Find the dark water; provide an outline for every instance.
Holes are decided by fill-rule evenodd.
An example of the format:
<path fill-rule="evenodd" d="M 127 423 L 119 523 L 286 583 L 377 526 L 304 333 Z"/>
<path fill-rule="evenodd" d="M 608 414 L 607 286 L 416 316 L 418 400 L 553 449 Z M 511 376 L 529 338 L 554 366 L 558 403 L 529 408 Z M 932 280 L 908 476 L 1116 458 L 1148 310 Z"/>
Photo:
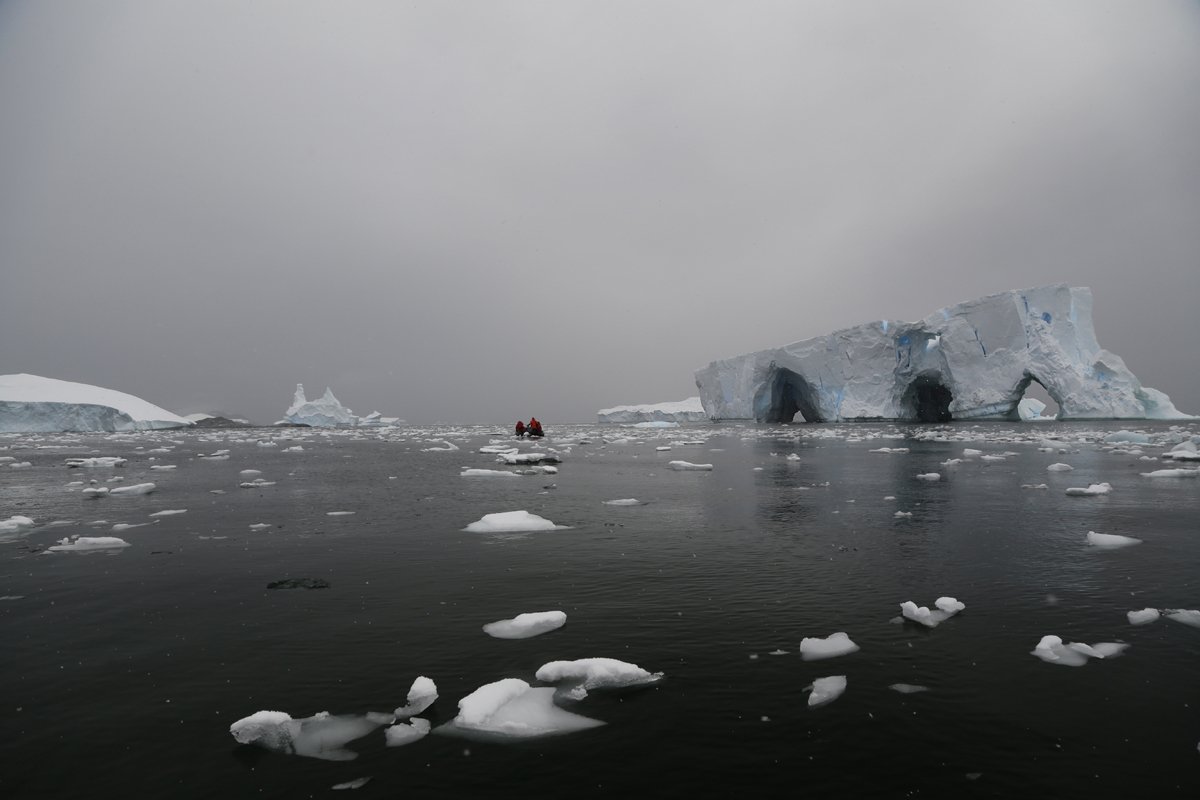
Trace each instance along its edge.
<path fill-rule="evenodd" d="M 0 520 L 14 514 L 81 524 L 35 530 L 0 545 L 0 594 L 22 598 L 0 602 L 1 796 L 8 798 L 141 797 L 295 797 L 327 795 L 332 784 L 372 775 L 355 796 L 520 797 L 610 796 L 1015 797 L 1198 797 L 1200 787 L 1200 630 L 1165 620 L 1135 628 L 1124 617 L 1132 608 L 1200 608 L 1200 481 L 1143 479 L 1138 472 L 1166 467 L 1084 441 L 1120 426 L 950 426 L 951 435 L 997 442 L 846 441 L 883 432 L 919 433 L 923 427 L 705 427 L 662 432 L 580 426 L 561 433 L 590 439 L 571 446 L 558 475 L 505 479 L 460 479 L 460 467 L 501 468 L 475 449 L 491 441 L 486 428 L 329 437 L 305 432 L 301 454 L 253 444 L 280 431 L 2 439 L 3 451 L 35 466 L 0 473 Z M 602 728 L 534 742 L 485 743 L 435 736 L 390 750 L 379 732 L 351 744 L 359 759 L 339 764 L 236 746 L 229 724 L 255 711 L 360 713 L 397 707 L 417 674 L 434 678 L 442 697 L 427 715 L 435 725 L 453 718 L 459 697 L 504 676 L 529 680 L 543 662 L 593 656 L 623 659 L 668 676 L 658 687 L 617 695 L 595 692 L 574 710 L 609 723 Z M 1133 646 L 1121 657 L 1067 669 L 1028 654 L 1045 633 L 1083 642 L 1126 641 Z M 519 642 L 490 639 L 479 626 L 517 613 L 554 609 L 569 614 L 562 630 Z M 489 537 L 460 530 L 487 512 L 527 509 L 572 530 Z M 67 481 L 115 474 L 159 484 L 153 495 L 92 501 L 64 488 Z M 929 606 L 940 595 L 956 595 L 968 609 L 934 630 L 890 622 L 905 599 Z M 121 536 L 133 544 L 117 555 L 38 552 L 58 538 L 75 534 Z M 800 639 L 847 631 L 862 651 L 826 661 L 801 661 Z M 809 710 L 804 687 L 820 676 L 846 674 L 848 691 L 831 705 Z M 993 466 L 938 467 L 965 447 L 1019 454 Z M 1098 553 L 1083 544 L 1088 530 L 1142 537 L 1142 546 Z M 63 458 L 88 454 L 126 456 L 130 463 L 116 470 L 67 470 Z M 1004 441 L 1012 435 L 1065 435 L 1069 454 L 1039 452 L 1033 443 Z M 88 521 L 147 523 L 150 512 L 185 508 L 187 513 L 115 534 Z M 323 578 L 329 590 L 268 590 L 268 582 L 289 577 Z M 1113 495 L 1070 499 L 1063 488 L 1110 481 Z M 237 488 L 247 467 L 278 483 L 262 489 Z M 713 472 L 670 472 L 672 458 L 715 464 Z M 421 452 L 433 436 L 447 436 L 458 452 Z M 926 693 L 905 696 L 887 688 L 899 682 L 929 686 Z M 601 501 L 629 497 L 646 502 L 638 507 L 606 507 Z M 220 447 L 233 451 L 224 462 L 194 458 Z M 911 447 L 903 456 L 867 452 L 883 445 Z M 1055 460 L 1073 464 L 1074 473 L 1046 473 Z M 931 470 L 945 475 L 936 484 L 913 478 Z M 179 465 L 175 472 L 150 471 L 151 463 Z"/>

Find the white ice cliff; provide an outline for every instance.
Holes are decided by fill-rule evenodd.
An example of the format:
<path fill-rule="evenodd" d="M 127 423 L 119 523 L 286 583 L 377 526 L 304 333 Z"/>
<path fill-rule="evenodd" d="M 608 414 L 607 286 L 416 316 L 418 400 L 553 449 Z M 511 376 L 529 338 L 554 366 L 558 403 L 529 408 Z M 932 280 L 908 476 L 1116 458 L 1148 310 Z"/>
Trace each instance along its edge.
<path fill-rule="evenodd" d="M 127 431 L 187 427 L 193 424 L 190 420 L 163 409 L 135 396 L 106 388 L 26 374 L 0 375 L 0 432 Z"/>
<path fill-rule="evenodd" d="M 704 422 L 708 418 L 699 396 L 694 396 L 681 401 L 641 405 L 628 405 L 602 409 L 597 412 L 598 423 L 606 423 L 677 422 L 675 423 Z"/>
<path fill-rule="evenodd" d="M 713 362 L 695 374 L 705 412 L 711 420 L 752 419 L 765 422 L 830 421 L 886 419 L 934 422 L 956 419 L 1018 419 L 1018 403 L 1033 380 L 1041 384 L 1060 407 L 1059 419 L 1185 419 L 1164 393 L 1141 385 L 1119 357 L 1099 347 L 1092 323 L 1091 289 L 1056 285 L 997 294 L 941 309 L 920 322 L 878 321 L 780 347 Z"/>

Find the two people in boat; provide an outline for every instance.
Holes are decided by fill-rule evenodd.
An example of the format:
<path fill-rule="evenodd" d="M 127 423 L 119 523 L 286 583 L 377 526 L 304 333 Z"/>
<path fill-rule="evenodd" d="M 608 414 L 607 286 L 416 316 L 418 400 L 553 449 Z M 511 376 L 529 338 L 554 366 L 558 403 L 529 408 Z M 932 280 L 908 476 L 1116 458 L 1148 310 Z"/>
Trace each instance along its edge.
<path fill-rule="evenodd" d="M 544 434 L 541 423 L 535 417 L 531 417 L 529 423 L 527 424 L 520 420 L 516 423 L 515 430 L 517 438 L 522 438 L 527 435 L 532 438 L 541 438 Z"/>

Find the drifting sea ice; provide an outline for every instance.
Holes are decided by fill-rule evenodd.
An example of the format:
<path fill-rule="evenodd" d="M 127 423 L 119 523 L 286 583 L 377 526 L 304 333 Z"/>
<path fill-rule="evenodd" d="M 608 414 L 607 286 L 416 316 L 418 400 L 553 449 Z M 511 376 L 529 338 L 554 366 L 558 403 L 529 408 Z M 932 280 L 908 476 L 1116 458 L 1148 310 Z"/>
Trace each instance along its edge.
<path fill-rule="evenodd" d="M 808 699 L 809 708 L 827 704 L 834 701 L 845 692 L 847 685 L 847 677 L 842 675 L 817 678 L 810 687 L 811 693 Z"/>
<path fill-rule="evenodd" d="M 920 685 L 916 685 L 903 683 L 897 683 L 889 686 L 890 689 L 903 694 L 913 694 L 928 691 L 928 687 Z"/>
<path fill-rule="evenodd" d="M 272 525 L 265 523 L 256 523 L 248 526 L 250 530 L 256 531 L 269 529 Z"/>
<path fill-rule="evenodd" d="M 412 718 L 408 723 L 397 723 L 385 729 L 386 746 L 391 747 L 403 746 L 424 738 L 431 730 L 430 722 L 421 718 Z"/>
<path fill-rule="evenodd" d="M 464 530 L 470 532 L 481 532 L 486 533 L 561 530 L 569 527 L 555 524 L 551 521 L 523 510 L 517 511 L 501 512 L 484 515 L 481 519 L 468 525 Z"/>
<path fill-rule="evenodd" d="M 1070 465 L 1061 462 L 1057 463 L 1051 464 L 1046 467 L 1046 471 L 1057 472 L 1073 471 L 1074 468 Z"/>
<path fill-rule="evenodd" d="M 156 484 L 152 483 L 142 483 L 133 485 L 113 488 L 108 491 L 109 496 L 132 496 L 145 495 L 153 492 L 156 488 Z"/>
<path fill-rule="evenodd" d="M 33 519 L 26 516 L 19 515 L 15 515 L 5 520 L 0 520 L 0 534 L 15 533 L 32 527 L 36 524 Z"/>
<path fill-rule="evenodd" d="M 521 476 L 514 472 L 505 470 L 499 470 L 472 468 L 466 468 L 460 473 L 460 477 L 469 478 L 481 477 L 479 478 L 502 477 L 516 478 Z"/>
<path fill-rule="evenodd" d="M 546 683 L 565 683 L 572 687 L 565 693 L 573 699 L 580 700 L 587 696 L 589 690 L 630 688 L 651 685 L 663 680 L 663 672 L 651 673 L 637 665 L 610 658 L 586 658 L 572 661 L 552 661 L 541 666 L 536 673 L 536 679 Z"/>
<path fill-rule="evenodd" d="M 177 469 L 177 465 L 151 465 L 150 469 L 154 470 L 163 471 L 168 471 Z"/>
<path fill-rule="evenodd" d="M 809 637 L 802 639 L 800 646 L 801 655 L 803 660 L 817 660 L 841 656 L 858 651 L 860 647 L 851 640 L 845 632 L 836 632 L 825 638 Z"/>
<path fill-rule="evenodd" d="M 153 513 L 148 516 L 153 517 L 162 517 L 178 515 L 186 513 L 188 509 L 168 509 Z"/>
<path fill-rule="evenodd" d="M 423 676 L 419 676 L 413 681 L 406 698 L 406 704 L 395 709 L 394 716 L 398 719 L 403 719 L 414 716 L 428 709 L 438 698 L 438 691 L 435 682 L 430 678 Z"/>
<path fill-rule="evenodd" d="M 1106 483 L 1092 484 L 1085 488 L 1074 487 L 1066 489 L 1065 493 L 1069 496 L 1093 496 L 1106 495 L 1112 491 L 1112 487 L 1109 483 L 1105 482 Z"/>
<path fill-rule="evenodd" d="M 272 481 L 268 481 L 261 478 L 257 478 L 251 481 L 239 483 L 239 487 L 249 489 L 267 487 L 276 485 L 276 482 Z"/>
<path fill-rule="evenodd" d="M 1130 546 L 1142 543 L 1142 539 L 1111 534 L 1101 534 L 1093 531 L 1089 531 L 1086 538 L 1089 545 L 1102 549 L 1116 549 Z"/>
<path fill-rule="evenodd" d="M 1065 645 L 1060 637 L 1048 634 L 1042 638 L 1031 654 L 1048 663 L 1074 667 L 1083 666 L 1089 658 L 1111 658 L 1119 655 L 1130 646 L 1128 644 L 1108 642 L 1091 645 L 1073 642 Z"/>
<path fill-rule="evenodd" d="M 668 468 L 678 471 L 709 471 L 713 470 L 713 464 L 698 464 L 680 460 L 675 460 L 668 463 Z"/>
<path fill-rule="evenodd" d="M 516 465 L 546 463 L 560 463 L 562 460 L 558 455 L 541 452 L 531 452 L 525 453 L 512 452 L 499 455 L 497 460 L 509 465 Z"/>
<path fill-rule="evenodd" d="M 601 726 L 603 722 L 566 711 L 553 703 L 554 688 L 532 688 L 522 679 L 508 678 L 484 685 L 459 701 L 459 713 L 451 722 L 438 728 L 438 732 L 458 735 L 474 733 L 516 738 L 528 738 L 561 734 Z"/>
<path fill-rule="evenodd" d="M 1166 613 L 1166 617 L 1171 620 L 1193 627 L 1200 628 L 1200 610 L 1192 609 L 1168 609 Z"/>
<path fill-rule="evenodd" d="M 1154 608 L 1147 608 L 1140 610 L 1136 610 L 1127 612 L 1128 621 L 1133 625 L 1144 625 L 1154 622 L 1160 618 L 1160 612 Z"/>
<path fill-rule="evenodd" d="M 518 639 L 531 638 L 561 628 L 566 622 L 567 616 L 563 611 L 554 611 L 522 613 L 513 618 L 485 624 L 482 628 L 485 633 L 495 638 L 506 639 Z"/>
<path fill-rule="evenodd" d="M 634 498 L 624 498 L 622 499 L 618 499 L 606 501 L 602 501 L 604 505 L 615 506 L 633 506 L 640 505 L 642 502 Z"/>
<path fill-rule="evenodd" d="M 940 473 L 934 472 L 929 473 L 925 473 L 917 474 L 915 477 L 920 480 L 929 481 L 940 481 L 941 477 Z"/>
<path fill-rule="evenodd" d="M 903 617 L 931 628 L 935 627 L 964 609 L 966 605 L 952 597 L 943 597 L 936 599 L 933 610 L 923 606 L 917 606 L 913 601 L 906 601 L 900 605 Z"/>
<path fill-rule="evenodd" d="M 284 712 L 272 711 L 259 711 L 232 724 L 229 731 L 238 743 L 255 745 L 274 751 L 328 760 L 351 760 L 357 758 L 357 753 L 343 749 L 343 745 L 368 734 L 379 727 L 379 723 L 373 721 L 364 716 L 334 716 L 325 711 L 304 719 L 294 719 Z"/>
<path fill-rule="evenodd" d="M 90 458 L 69 458 L 64 461 L 69 468 L 108 468 L 126 465 L 126 459 L 119 457 L 92 457 Z"/>
<path fill-rule="evenodd" d="M 128 548 L 131 544 L 117 537 L 79 537 L 72 540 L 64 538 L 59 544 L 49 547 L 48 551 L 61 552 L 78 552 L 96 550 Z"/>
<path fill-rule="evenodd" d="M 1195 478 L 1200 476 L 1200 468 L 1194 469 L 1179 468 L 1175 469 L 1163 469 L 1145 473 L 1140 473 L 1143 477 L 1156 478 Z"/>

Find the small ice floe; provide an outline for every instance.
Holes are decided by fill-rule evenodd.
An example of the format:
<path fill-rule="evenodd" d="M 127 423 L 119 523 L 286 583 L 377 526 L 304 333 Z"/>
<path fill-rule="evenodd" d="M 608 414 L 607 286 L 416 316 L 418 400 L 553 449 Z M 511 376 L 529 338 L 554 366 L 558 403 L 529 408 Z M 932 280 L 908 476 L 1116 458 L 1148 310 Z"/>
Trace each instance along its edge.
<path fill-rule="evenodd" d="M 604 505 L 615 506 L 633 506 L 640 505 L 642 502 L 635 498 L 625 498 L 621 499 L 618 499 L 606 501 L 602 501 Z"/>
<path fill-rule="evenodd" d="M 996 455 L 982 455 L 979 460 L 985 464 L 995 464 L 1007 461 L 1006 456 Z"/>
<path fill-rule="evenodd" d="M 1066 489 L 1066 495 L 1071 496 L 1095 496 L 1106 495 L 1112 491 L 1112 486 L 1106 482 L 1105 483 L 1091 484 L 1087 488 L 1074 487 Z"/>
<path fill-rule="evenodd" d="M 897 497 L 893 496 L 889 495 L 890 496 L 884 496 L 883 500 L 886 501 L 895 501 Z"/>
<path fill-rule="evenodd" d="M 149 516 L 153 518 L 171 516 L 183 514 L 187 512 L 187 509 L 168 509 L 153 513 L 152 512 Z"/>
<path fill-rule="evenodd" d="M 1143 608 L 1145 609 L 1131 611 L 1127 612 L 1127 617 L 1130 624 L 1135 625 L 1143 625 L 1151 623 L 1158 620 L 1161 616 L 1159 610 L 1154 608 Z"/>
<path fill-rule="evenodd" d="M 285 448 L 281 452 L 287 453 L 295 453 L 304 452 L 304 448 L 300 445 L 295 445 Z"/>
<path fill-rule="evenodd" d="M 156 488 L 156 484 L 148 482 L 132 485 L 113 488 L 109 491 L 109 496 L 134 496 L 145 495 L 154 492 Z"/>
<path fill-rule="evenodd" d="M 893 448 L 887 447 L 880 447 L 880 448 L 869 450 L 870 453 L 893 454 L 906 454 L 910 452 L 910 448 L 902 447 Z"/>
<path fill-rule="evenodd" d="M 523 510 L 487 514 L 477 521 L 469 524 L 464 530 L 470 532 L 479 532 L 488 533 L 560 530 L 567 529 L 568 526 L 557 525 L 551 521 Z"/>
<path fill-rule="evenodd" d="M 438 728 L 438 732 L 455 735 L 480 735 L 508 738 L 529 738 L 561 734 L 597 727 L 606 723 L 569 712 L 556 706 L 553 701 L 556 690 L 550 687 L 533 688 L 525 681 L 514 678 L 506 678 L 481 687 L 459 701 L 459 714 L 450 722 Z"/>
<path fill-rule="evenodd" d="M 797 462 L 801 460 L 799 454 L 793 452 L 786 456 L 786 460 L 794 462 Z"/>
<path fill-rule="evenodd" d="M 505 470 L 499 470 L 472 468 L 466 468 L 460 473 L 460 477 L 469 478 L 482 478 L 501 477 L 514 478 L 521 477 L 516 472 Z"/>
<path fill-rule="evenodd" d="M 962 452 L 963 458 L 973 458 L 981 456 L 983 451 L 977 449 L 965 448 Z"/>
<path fill-rule="evenodd" d="M 1048 484 L 1042 483 L 1044 484 L 1022 484 L 1021 487 L 1022 489 L 1035 490 L 1048 490 Z"/>
<path fill-rule="evenodd" d="M 412 684 L 407 695 L 405 705 L 395 709 L 394 713 L 395 719 L 406 719 L 421 713 L 429 708 L 438 698 L 438 691 L 435 682 L 430 678 L 423 676 L 418 676 Z"/>
<path fill-rule="evenodd" d="M 56 552 L 86 551 L 125 548 L 131 545 L 124 540 L 116 537 L 79 537 L 72 539 L 63 538 L 57 545 L 49 547 L 48 550 Z"/>
<path fill-rule="evenodd" d="M 251 481 L 239 483 L 239 487 L 242 488 L 251 489 L 272 486 L 276 485 L 276 482 L 272 481 L 268 481 L 261 478 L 257 478 Z"/>
<path fill-rule="evenodd" d="M 1179 461 L 1200 461 L 1200 448 L 1194 440 L 1185 440 L 1177 445 L 1171 450 L 1161 454 L 1162 459 L 1169 459 Z"/>
<path fill-rule="evenodd" d="M 341 510 L 335 511 L 326 512 L 326 516 L 347 516 L 356 514 L 356 511 L 350 511 Z"/>
<path fill-rule="evenodd" d="M 807 702 L 810 708 L 827 704 L 835 700 L 845 692 L 847 685 L 847 677 L 842 675 L 818 678 L 804 690 L 812 690 Z"/>
<path fill-rule="evenodd" d="M 119 523 L 112 525 L 110 530 L 113 532 L 122 532 L 128 530 L 146 526 L 152 523 L 142 523 L 138 524 L 126 523 Z"/>
<path fill-rule="evenodd" d="M 559 463 L 563 460 L 557 455 L 538 451 L 524 453 L 512 452 L 501 454 L 497 460 L 509 465 L 519 465 L 545 463 Z"/>
<path fill-rule="evenodd" d="M 952 458 L 945 461 L 940 462 L 940 466 L 947 468 L 952 468 L 958 465 L 963 463 L 964 459 Z"/>
<path fill-rule="evenodd" d="M 858 651 L 860 647 L 850 639 L 845 632 L 836 632 L 825 638 L 809 637 L 802 639 L 800 646 L 800 652 L 803 660 L 817 660 L 842 656 Z"/>
<path fill-rule="evenodd" d="M 331 787 L 332 790 L 347 790 L 360 788 L 372 780 L 372 776 L 365 776 L 346 782 L 336 784 Z"/>
<path fill-rule="evenodd" d="M 281 711 L 259 711 L 232 724 L 229 731 L 238 743 L 255 745 L 273 751 L 321 759 L 343 761 L 357 758 L 357 753 L 344 749 L 344 745 L 368 734 L 380 727 L 379 723 L 365 716 L 335 716 L 322 712 L 308 718 L 296 719 Z"/>
<path fill-rule="evenodd" d="M 13 462 L 7 465 L 12 469 L 24 469 L 33 467 L 32 462 L 25 461 L 23 462 Z"/>
<path fill-rule="evenodd" d="M 420 718 L 413 718 L 406 722 L 399 722 L 384 729 L 386 746 L 391 747 L 403 746 L 419 740 L 428 735 L 431 729 L 430 721 Z"/>
<path fill-rule="evenodd" d="M 1170 620 L 1194 627 L 1200 628 L 1200 610 L 1192 609 L 1166 609 L 1165 616 Z"/>
<path fill-rule="evenodd" d="M 261 470 L 253 469 L 244 469 L 239 471 L 239 475 L 243 477 L 250 478 L 261 475 L 262 474 Z"/>
<path fill-rule="evenodd" d="M 664 452 L 673 450 L 671 446 L 658 446 L 654 449 L 658 452 Z"/>
<path fill-rule="evenodd" d="M 513 471 L 518 475 L 532 476 L 537 475 L 552 475 L 558 473 L 558 467 L 547 465 L 535 465 L 521 469 Z"/>
<path fill-rule="evenodd" d="M 422 448 L 422 452 L 452 452 L 457 451 L 461 448 L 448 441 L 444 440 L 432 440 L 434 444 L 444 445 L 440 447 L 430 447 Z"/>
<path fill-rule="evenodd" d="M 278 444 L 276 442 L 268 440 L 261 440 L 255 443 L 259 447 L 267 448 L 271 448 L 278 447 Z"/>
<path fill-rule="evenodd" d="M 668 463 L 668 468 L 678 471 L 709 471 L 713 470 L 713 464 L 698 464 L 680 460 L 675 460 Z"/>
<path fill-rule="evenodd" d="M 966 605 L 952 597 L 940 597 L 935 602 L 933 610 L 923 606 L 917 606 L 913 601 L 906 601 L 900 605 L 903 617 L 930 628 L 935 627 L 964 609 Z"/>
<path fill-rule="evenodd" d="M 521 639 L 534 637 L 560 628 L 565 624 L 567 616 L 563 611 L 554 611 L 522 613 L 513 618 L 490 623 L 483 626 L 483 631 L 494 638 L 507 639 Z"/>
<path fill-rule="evenodd" d="M 897 519 L 904 519 L 911 518 L 914 514 L 911 512 L 903 511 L 897 510 L 899 511 L 894 512 L 893 517 Z"/>
<path fill-rule="evenodd" d="M 230 451 L 227 449 L 222 450 L 217 450 L 210 454 L 199 454 L 198 457 L 202 459 L 211 460 L 228 460 Z"/>
<path fill-rule="evenodd" d="M 256 523 L 248 526 L 251 531 L 257 531 L 269 529 L 272 525 L 265 523 Z"/>
<path fill-rule="evenodd" d="M 1200 476 L 1200 468 L 1193 469 L 1181 468 L 1175 469 L 1162 469 L 1140 474 L 1144 477 L 1155 478 L 1195 478 Z"/>
<path fill-rule="evenodd" d="M 768 653 L 768 655 L 773 656 L 778 656 L 787 655 L 789 651 L 784 650 L 780 648 L 778 648 Z"/>
<path fill-rule="evenodd" d="M 85 497 L 93 499 L 98 499 L 108 495 L 110 491 L 108 487 L 87 487 L 80 492 Z"/>
<path fill-rule="evenodd" d="M 177 465 L 151 465 L 149 469 L 160 471 L 168 471 L 177 469 Z"/>
<path fill-rule="evenodd" d="M 1107 642 L 1091 645 L 1073 642 L 1065 645 L 1060 637 L 1052 635 L 1043 636 L 1031 654 L 1048 663 L 1077 667 L 1085 664 L 1089 658 L 1112 658 L 1120 655 L 1130 645 L 1122 643 Z"/>
<path fill-rule="evenodd" d="M 555 661 L 544 664 L 536 671 L 536 678 L 544 683 L 566 684 L 570 687 L 564 693 L 569 697 L 576 700 L 584 699 L 590 690 L 605 689 L 620 689 L 647 686 L 657 683 L 663 679 L 664 673 L 660 672 L 652 673 L 636 665 L 611 658 L 585 658 L 572 661 Z"/>
<path fill-rule="evenodd" d="M 1055 463 L 1047 466 L 1045 471 L 1056 472 L 1060 472 L 1073 471 L 1073 467 L 1065 463 Z"/>
<path fill-rule="evenodd" d="M 889 686 L 891 690 L 904 694 L 913 694 L 928 691 L 928 687 L 922 685 L 918 685 L 902 683 L 897 683 Z"/>
<path fill-rule="evenodd" d="M 125 458 L 117 457 L 93 457 L 89 458 L 69 458 L 65 460 L 66 466 L 70 468 L 108 468 L 122 466 L 127 463 Z"/>
<path fill-rule="evenodd" d="M 1116 549 L 1130 546 L 1142 543 L 1143 540 L 1126 536 L 1111 534 L 1103 534 L 1089 531 L 1086 538 L 1088 545 L 1102 549 Z"/>
<path fill-rule="evenodd" d="M 940 473 L 934 472 L 929 473 L 922 473 L 915 476 L 917 479 L 927 481 L 940 481 L 941 477 Z"/>
<path fill-rule="evenodd" d="M 34 527 L 35 523 L 33 519 L 29 517 L 21 515 L 15 515 L 4 520 L 0 520 L 0 534 L 6 534 L 17 533 L 28 529 Z"/>
<path fill-rule="evenodd" d="M 1104 442 L 1110 444 L 1121 443 L 1150 444 L 1150 436 L 1144 433 L 1122 429 L 1105 437 Z"/>

